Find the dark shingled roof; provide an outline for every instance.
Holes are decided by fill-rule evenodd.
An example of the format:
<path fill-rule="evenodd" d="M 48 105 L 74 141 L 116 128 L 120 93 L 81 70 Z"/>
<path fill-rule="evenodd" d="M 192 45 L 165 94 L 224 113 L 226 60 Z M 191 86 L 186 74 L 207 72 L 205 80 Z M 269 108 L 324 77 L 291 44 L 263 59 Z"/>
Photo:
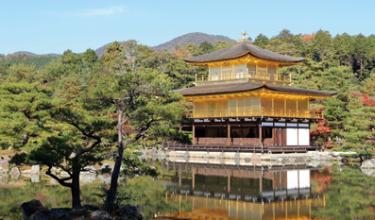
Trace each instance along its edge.
<path fill-rule="evenodd" d="M 179 92 L 183 95 L 188 96 L 208 95 L 217 94 L 230 93 L 243 92 L 255 90 L 263 88 L 275 91 L 291 93 L 318 96 L 331 96 L 336 94 L 335 92 L 325 91 L 313 90 L 307 89 L 295 88 L 284 86 L 269 84 L 264 84 L 248 82 L 237 82 L 239 83 L 217 84 L 197 86 L 178 90 L 176 91 Z"/>
<path fill-rule="evenodd" d="M 186 62 L 195 63 L 204 63 L 208 62 L 228 60 L 232 59 L 239 58 L 248 54 L 258 58 L 273 61 L 290 63 L 294 63 L 299 62 L 304 60 L 304 58 L 287 56 L 288 55 L 283 55 L 258 47 L 254 45 L 249 41 L 244 41 L 237 44 L 229 48 L 219 49 L 221 50 L 214 51 L 210 53 L 185 59 Z"/>

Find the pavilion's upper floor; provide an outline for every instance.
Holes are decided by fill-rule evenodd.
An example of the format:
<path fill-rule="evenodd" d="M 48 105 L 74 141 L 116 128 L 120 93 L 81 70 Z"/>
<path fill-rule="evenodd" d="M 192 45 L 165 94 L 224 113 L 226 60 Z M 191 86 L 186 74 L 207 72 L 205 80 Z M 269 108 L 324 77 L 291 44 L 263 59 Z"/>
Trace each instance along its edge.
<path fill-rule="evenodd" d="M 208 69 L 208 75 L 196 75 L 196 80 L 197 84 L 208 84 L 218 82 L 238 80 L 245 79 L 254 82 L 259 82 L 277 84 L 289 85 L 291 81 L 291 75 L 288 73 L 282 73 L 280 70 L 281 67 L 293 65 L 304 60 L 301 58 L 278 54 L 268 50 L 260 48 L 247 41 L 243 41 L 231 47 L 219 50 L 206 54 L 186 59 L 187 62 L 196 65 L 206 66 Z"/>

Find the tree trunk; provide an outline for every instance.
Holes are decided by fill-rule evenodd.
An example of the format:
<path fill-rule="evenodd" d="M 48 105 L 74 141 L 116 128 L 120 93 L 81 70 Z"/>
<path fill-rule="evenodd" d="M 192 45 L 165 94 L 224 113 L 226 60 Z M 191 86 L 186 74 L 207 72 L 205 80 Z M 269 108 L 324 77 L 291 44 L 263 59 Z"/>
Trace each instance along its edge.
<path fill-rule="evenodd" d="M 118 145 L 117 154 L 114 167 L 112 174 L 111 179 L 110 189 L 107 192 L 107 194 L 105 202 L 105 210 L 109 212 L 113 212 L 115 201 L 116 201 L 118 184 L 118 180 L 120 173 L 120 169 L 122 164 L 124 149 L 124 145 L 122 136 L 123 132 L 122 131 L 123 113 L 121 109 L 119 109 L 118 112 L 118 123 L 117 127 L 118 133 Z"/>
<path fill-rule="evenodd" d="M 71 187 L 72 203 L 72 208 L 75 209 L 81 208 L 80 193 L 80 174 L 81 166 L 78 159 L 76 158 L 73 159 L 72 170 L 72 183 Z"/>

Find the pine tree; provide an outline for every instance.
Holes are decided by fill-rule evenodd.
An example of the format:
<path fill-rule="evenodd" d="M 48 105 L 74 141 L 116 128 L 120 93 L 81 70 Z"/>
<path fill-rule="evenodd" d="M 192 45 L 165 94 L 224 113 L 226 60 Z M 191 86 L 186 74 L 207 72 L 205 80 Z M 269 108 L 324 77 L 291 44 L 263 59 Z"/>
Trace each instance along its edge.
<path fill-rule="evenodd" d="M 347 117 L 345 118 L 344 123 L 343 135 L 344 139 L 344 149 L 349 150 L 355 150 L 360 153 L 367 154 L 375 154 L 375 107 L 371 106 L 367 106 L 363 104 L 361 100 L 357 97 L 352 97 L 349 102 L 348 107 L 349 112 Z"/>

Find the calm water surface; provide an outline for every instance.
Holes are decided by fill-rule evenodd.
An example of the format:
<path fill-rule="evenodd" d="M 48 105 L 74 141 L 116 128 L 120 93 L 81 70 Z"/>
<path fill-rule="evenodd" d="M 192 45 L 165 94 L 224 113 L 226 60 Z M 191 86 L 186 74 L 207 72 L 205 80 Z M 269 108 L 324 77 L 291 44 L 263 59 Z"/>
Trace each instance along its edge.
<path fill-rule="evenodd" d="M 121 184 L 120 194 L 133 198 L 123 202 L 136 203 L 142 209 L 146 219 L 156 218 L 161 219 L 169 218 L 178 219 L 221 219 L 236 220 L 253 219 L 257 220 L 284 219 L 375 219 L 375 178 L 363 174 L 359 168 L 346 166 L 311 167 L 297 166 L 269 167 L 254 167 L 182 163 L 164 162 L 152 162 L 158 167 L 160 174 L 158 178 L 142 177 L 134 177 Z M 0 178 L 0 198 L 0 218 L 11 219 L 21 219 L 18 206 L 23 202 L 35 198 L 40 200 L 49 207 L 56 207 L 69 206 L 70 197 L 69 191 L 59 186 L 52 185 L 46 177 L 41 177 L 40 183 L 32 183 L 27 177 L 16 180 Z M 83 203 L 100 204 L 102 200 L 103 189 L 102 176 L 91 183 L 83 186 Z"/>

